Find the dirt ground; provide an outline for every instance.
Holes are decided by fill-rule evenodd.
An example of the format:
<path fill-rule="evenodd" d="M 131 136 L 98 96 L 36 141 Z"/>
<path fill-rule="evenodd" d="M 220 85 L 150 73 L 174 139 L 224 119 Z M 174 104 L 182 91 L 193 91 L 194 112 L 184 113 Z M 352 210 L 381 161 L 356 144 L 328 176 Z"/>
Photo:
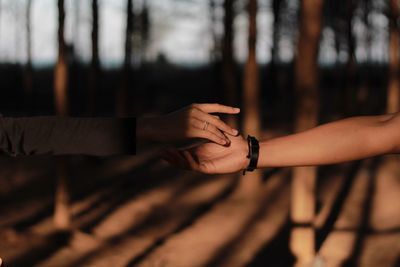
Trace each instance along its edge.
<path fill-rule="evenodd" d="M 293 226 L 290 220 L 290 169 L 266 170 L 264 182 L 251 194 L 244 194 L 240 188 L 240 176 L 233 175 L 211 176 L 176 170 L 154 158 L 154 153 L 150 151 L 135 158 L 94 159 L 90 158 L 68 158 L 71 201 L 72 225 L 73 230 L 69 232 L 57 231 L 53 223 L 54 188 L 57 172 L 54 158 L 41 157 L 17 159 L 0 158 L 0 255 L 6 266 L 74 267 L 78 266 L 201 267 L 210 266 L 233 267 L 250 266 L 268 266 L 277 267 L 294 266 L 295 260 L 289 248 L 290 237 Z M 386 156 L 378 159 L 319 168 L 317 197 L 318 211 L 313 227 L 317 237 L 318 259 L 313 266 L 400 267 L 400 156 Z"/>

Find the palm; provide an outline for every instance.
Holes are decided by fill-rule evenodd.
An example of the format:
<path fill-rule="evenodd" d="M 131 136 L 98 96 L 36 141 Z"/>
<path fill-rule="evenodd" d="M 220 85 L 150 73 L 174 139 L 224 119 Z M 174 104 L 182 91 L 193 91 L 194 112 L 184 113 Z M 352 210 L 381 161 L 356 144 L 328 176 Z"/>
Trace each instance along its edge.
<path fill-rule="evenodd" d="M 248 149 L 246 141 L 240 136 L 230 138 L 231 142 L 230 146 L 226 147 L 213 143 L 207 143 L 187 150 L 181 151 L 181 154 L 185 160 L 190 169 L 206 173 L 230 173 L 237 172 L 243 169 L 247 166 L 248 161 L 246 158 L 247 151 Z"/>

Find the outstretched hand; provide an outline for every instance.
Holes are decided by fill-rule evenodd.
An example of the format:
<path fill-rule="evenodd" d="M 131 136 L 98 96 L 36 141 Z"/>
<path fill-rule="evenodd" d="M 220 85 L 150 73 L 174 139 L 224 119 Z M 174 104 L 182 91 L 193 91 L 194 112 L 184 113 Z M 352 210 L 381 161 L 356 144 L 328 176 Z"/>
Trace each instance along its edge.
<path fill-rule="evenodd" d="M 249 159 L 246 157 L 248 153 L 248 148 L 247 141 L 241 136 L 238 136 L 230 138 L 231 142 L 228 146 L 223 146 L 213 143 L 207 143 L 191 148 L 184 150 L 180 150 L 173 148 L 166 149 L 163 158 L 171 164 L 178 167 L 190 170 L 211 174 L 234 173 L 246 169 L 249 163 Z"/>
<path fill-rule="evenodd" d="M 152 118 L 142 118 L 137 120 L 137 135 L 138 139 L 148 139 L 167 144 L 175 144 L 197 138 L 206 139 L 215 143 L 226 146 L 230 143 L 230 138 L 227 136 L 234 136 L 238 135 L 238 131 L 234 129 L 224 122 L 216 115 L 212 114 L 238 114 L 240 109 L 222 105 L 220 104 L 193 104 L 184 108 L 166 115 Z"/>

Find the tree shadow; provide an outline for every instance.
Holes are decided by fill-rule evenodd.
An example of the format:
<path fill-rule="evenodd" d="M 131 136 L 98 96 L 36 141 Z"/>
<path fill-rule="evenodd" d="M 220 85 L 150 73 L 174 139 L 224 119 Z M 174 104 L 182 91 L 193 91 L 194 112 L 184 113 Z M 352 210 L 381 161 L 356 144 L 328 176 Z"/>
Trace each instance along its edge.
<path fill-rule="evenodd" d="M 367 187 L 366 198 L 363 204 L 361 217 L 360 221 L 360 225 L 357 229 L 356 238 L 352 251 L 349 257 L 343 262 L 342 267 L 349 267 L 360 266 L 360 258 L 362 254 L 364 246 L 364 242 L 367 235 L 368 234 L 369 224 L 372 212 L 372 208 L 374 196 L 377 171 L 378 167 L 381 162 L 381 158 L 375 158 L 377 159 L 372 159 L 372 161 L 368 167 L 368 185 Z"/>
<path fill-rule="evenodd" d="M 295 256 L 291 252 L 289 245 L 290 239 L 290 234 L 292 225 L 289 217 L 286 222 L 274 238 L 261 249 L 254 258 L 251 263 L 248 264 L 247 267 L 263 267 L 267 266 L 272 267 L 292 267 L 296 260 Z"/>
<path fill-rule="evenodd" d="M 144 167 L 150 167 L 146 164 L 142 168 L 116 177 L 116 184 L 108 197 L 100 199 L 99 202 L 106 202 L 106 209 L 102 209 L 98 216 L 93 216 L 85 226 L 91 228 L 99 222 L 117 206 L 124 201 L 132 198 L 141 192 L 150 188 L 166 182 L 165 175 L 171 173 L 172 169 L 166 172 L 165 169 L 157 170 L 157 175 L 151 176 L 153 179 L 147 179 L 141 175 L 141 186 L 133 186 L 137 180 L 131 177 L 140 170 L 143 174 Z M 16 246 L 16 250 L 20 250 L 21 256 L 8 262 L 6 266 L 31 266 L 50 256 L 60 248 L 68 244 L 70 234 L 66 232 L 56 232 L 46 235 L 38 235 L 33 237 L 43 242 L 36 243 L 32 241 L 32 245 L 28 247 L 24 246 Z M 51 198 L 44 202 L 43 206 L 31 214 L 20 219 L 12 224 L 13 228 L 18 231 L 23 231 L 27 228 L 35 224 L 40 222 L 51 214 L 53 210 L 53 202 Z M 79 188 L 79 183 L 75 184 L 75 193 L 85 195 L 89 191 L 96 190 L 90 187 L 90 183 L 83 185 L 83 188 Z M 96 204 L 81 212 L 81 216 L 87 212 L 96 209 Z M 76 176 L 71 179 L 79 181 Z M 104 187 L 109 186 L 109 183 L 105 183 Z M 74 194 L 72 200 L 74 200 L 76 195 Z"/>
<path fill-rule="evenodd" d="M 193 214 L 183 223 L 175 230 L 169 234 L 159 239 L 149 248 L 139 255 L 130 260 L 126 267 L 133 267 L 141 262 L 156 249 L 162 245 L 171 236 L 182 231 L 187 228 L 194 224 L 196 220 L 204 214 L 211 210 L 216 204 L 226 199 L 235 189 L 239 183 L 239 179 L 235 178 L 230 186 L 225 190 L 211 202 L 197 208 Z M 140 232 L 140 227 L 136 231 Z"/>
<path fill-rule="evenodd" d="M 350 169 L 347 174 L 344 183 L 341 187 L 341 189 L 334 202 L 332 206 L 331 211 L 328 216 L 324 224 L 321 229 L 316 232 L 316 251 L 319 251 L 324 242 L 328 236 L 332 231 L 337 220 L 340 214 L 343 209 L 345 202 L 355 181 L 356 175 L 359 170 L 361 165 L 361 161 L 357 161 L 351 165 Z"/>
<path fill-rule="evenodd" d="M 115 199 L 119 194 L 121 189 L 132 188 L 141 189 L 143 190 L 137 190 L 137 192 L 145 190 L 152 186 L 159 184 L 162 179 L 158 176 L 158 180 L 154 179 L 147 179 L 138 174 L 143 173 L 146 168 L 151 168 L 153 161 L 151 161 L 136 169 L 120 175 L 111 177 L 112 179 L 108 177 L 93 181 L 89 179 L 83 179 L 79 173 L 78 175 L 71 173 L 70 178 L 70 183 L 71 203 L 75 202 L 93 193 L 112 187 L 111 191 L 107 199 L 103 198 L 99 198 L 93 205 L 82 211 L 78 215 L 78 217 L 86 212 L 93 210 L 99 205 L 106 201 Z M 42 198 L 41 204 L 37 207 L 35 211 L 29 211 L 27 215 L 11 222 L 9 225 L 14 227 L 17 230 L 22 230 L 35 224 L 38 223 L 45 218 L 51 216 L 53 209 L 54 198 L 53 194 L 54 186 L 54 179 L 52 179 L 51 174 L 48 174 L 49 179 L 46 179 L 39 184 L 38 187 L 43 189 L 37 190 L 37 187 L 24 187 L 24 191 L 19 192 L 26 201 L 27 206 L 33 198 L 36 201 Z M 99 175 L 95 169 L 88 169 L 88 174 L 92 173 L 92 177 Z M 11 204 L 14 204 L 17 200 L 20 206 L 20 199 L 17 194 Z M 138 176 L 144 178 L 136 179 L 132 179 L 133 176 Z M 134 185 L 131 185 L 135 183 L 140 184 L 140 188 Z M 111 200 L 109 204 L 113 203 Z"/>
<path fill-rule="evenodd" d="M 164 177 L 173 177 L 178 178 L 176 176 L 178 172 L 176 170 L 168 168 L 169 169 L 163 169 L 156 173 L 152 174 L 134 174 L 144 178 L 140 179 L 124 179 L 115 189 L 111 195 L 104 196 L 92 206 L 85 210 L 80 213 L 77 219 L 87 213 L 93 212 L 93 210 L 97 208 L 100 212 L 96 212 L 89 221 L 83 225 L 80 226 L 80 229 L 86 232 L 89 232 L 97 225 L 107 217 L 114 211 L 116 207 L 120 206 L 139 195 L 139 194 L 148 190 L 152 188 L 172 181 Z"/>
<path fill-rule="evenodd" d="M 44 240 L 30 247 L 21 253 L 16 257 L 8 260 L 5 258 L 3 258 L 3 267 L 9 267 L 33 266 L 43 260 L 56 251 L 67 244 L 71 236 L 70 232 L 56 232 L 43 237 L 39 237 Z"/>
<path fill-rule="evenodd" d="M 289 174 L 282 178 L 282 183 L 275 189 L 273 193 L 267 196 L 263 197 L 260 201 L 262 203 L 254 214 L 248 219 L 246 223 L 240 231 L 232 238 L 229 241 L 226 245 L 215 252 L 213 258 L 203 266 L 218 266 L 230 255 L 237 244 L 239 242 L 244 238 L 249 230 L 268 212 L 268 208 L 281 194 L 283 189 L 287 186 L 287 182 L 289 179 Z M 263 252 L 268 253 L 267 246 L 266 245 L 265 252 L 263 248 L 257 257 L 261 257 Z M 259 262 L 258 258 L 252 262 L 258 263 Z M 265 267 L 265 261 L 264 264 Z"/>
<path fill-rule="evenodd" d="M 201 216 L 209 210 L 216 204 L 229 196 L 235 189 L 238 183 L 238 179 L 234 178 L 228 187 L 226 188 L 214 198 L 196 207 L 189 216 L 174 229 L 166 234 L 164 234 L 157 238 L 150 247 L 146 248 L 143 252 L 131 259 L 128 265 L 134 266 L 167 240 L 170 236 L 175 234 L 190 226 L 197 218 Z M 71 267 L 80 266 L 85 264 L 109 248 L 110 245 L 115 245 L 124 241 L 128 237 L 139 233 L 147 228 L 156 227 L 165 223 L 169 220 L 160 220 L 160 214 L 156 213 L 165 210 L 160 207 L 160 208 L 154 211 L 145 218 L 138 224 L 136 224 L 131 228 L 115 236 L 109 238 L 105 240 L 103 245 L 88 253 L 68 264 L 66 266 Z M 200 177 L 196 183 L 189 183 L 178 189 L 177 191 L 182 192 L 189 190 L 193 185 L 207 182 L 208 179 L 204 179 L 204 177 Z M 164 203 L 168 205 L 175 201 L 175 199 L 179 197 L 179 194 L 173 194 L 173 197 Z"/>

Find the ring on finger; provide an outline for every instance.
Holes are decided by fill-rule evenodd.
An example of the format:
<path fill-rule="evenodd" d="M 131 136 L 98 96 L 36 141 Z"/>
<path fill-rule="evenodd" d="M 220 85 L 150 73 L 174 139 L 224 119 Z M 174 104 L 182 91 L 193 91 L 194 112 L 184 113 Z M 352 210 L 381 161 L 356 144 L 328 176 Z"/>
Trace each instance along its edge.
<path fill-rule="evenodd" d="M 204 125 L 202 130 L 206 131 L 208 128 L 209 124 L 210 123 L 206 121 L 205 120 Z"/>

